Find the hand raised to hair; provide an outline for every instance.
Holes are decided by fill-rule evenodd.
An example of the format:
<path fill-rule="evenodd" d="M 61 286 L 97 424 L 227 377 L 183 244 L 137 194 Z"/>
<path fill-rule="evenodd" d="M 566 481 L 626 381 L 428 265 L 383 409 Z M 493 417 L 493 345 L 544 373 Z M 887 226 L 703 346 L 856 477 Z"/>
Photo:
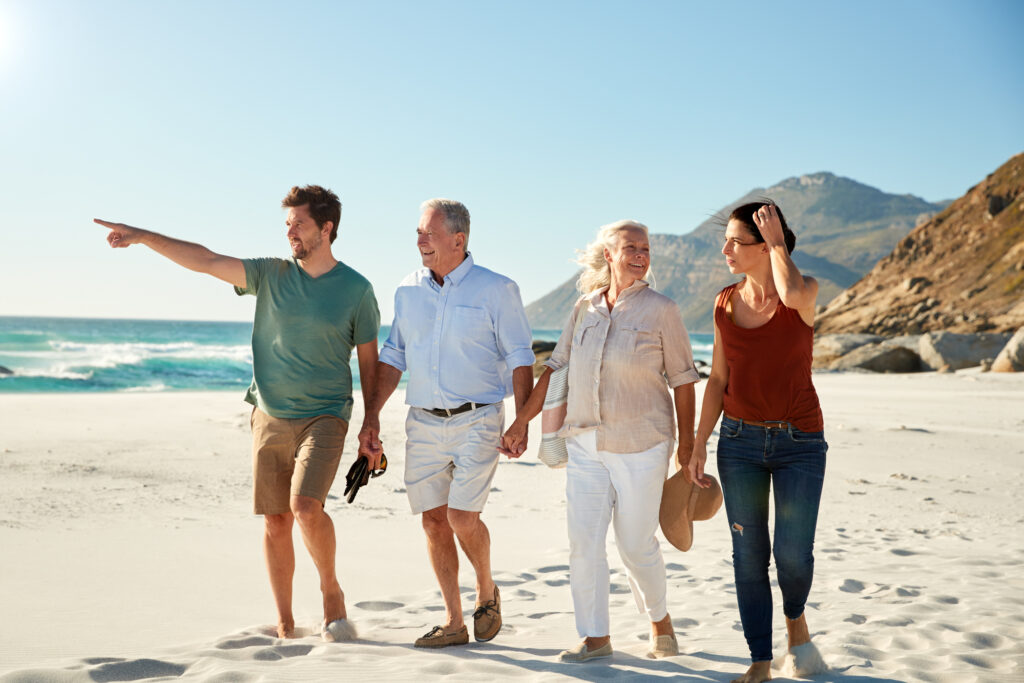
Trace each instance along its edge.
<path fill-rule="evenodd" d="M 768 204 L 755 211 L 753 215 L 753 219 L 765 242 L 769 248 L 777 246 L 785 246 L 785 241 L 784 234 L 779 216 L 777 207 L 773 204 Z"/>

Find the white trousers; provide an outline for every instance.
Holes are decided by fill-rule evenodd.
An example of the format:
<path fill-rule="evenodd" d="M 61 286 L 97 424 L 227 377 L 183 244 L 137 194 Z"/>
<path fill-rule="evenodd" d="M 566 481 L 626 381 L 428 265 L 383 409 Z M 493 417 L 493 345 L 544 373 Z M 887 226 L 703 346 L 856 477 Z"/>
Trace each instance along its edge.
<path fill-rule="evenodd" d="M 659 508 L 673 441 L 667 441 L 643 452 L 622 454 L 596 450 L 596 431 L 590 431 L 566 439 L 569 458 L 567 469 L 567 516 L 570 545 L 570 584 L 578 634 L 582 637 L 598 637 L 610 635 L 609 612 L 610 574 L 606 550 L 606 540 L 609 524 L 614 524 L 615 538 L 639 612 L 646 613 L 651 622 L 659 621 L 667 615 L 666 596 L 666 573 L 659 543 L 655 536 L 659 523 Z"/>

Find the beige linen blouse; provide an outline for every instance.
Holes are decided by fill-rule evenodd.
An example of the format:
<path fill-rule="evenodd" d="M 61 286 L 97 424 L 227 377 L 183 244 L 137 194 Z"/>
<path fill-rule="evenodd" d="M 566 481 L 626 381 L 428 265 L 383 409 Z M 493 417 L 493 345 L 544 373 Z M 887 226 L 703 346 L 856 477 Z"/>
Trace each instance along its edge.
<path fill-rule="evenodd" d="M 598 450 L 620 453 L 633 453 L 646 450 L 662 442 L 676 439 L 674 401 L 668 389 L 699 381 L 688 336 L 677 305 L 671 299 L 650 289 L 646 281 L 638 280 L 620 294 L 611 312 L 603 295 L 607 288 L 583 296 L 575 307 L 546 366 L 556 370 L 569 364 L 567 416 L 558 436 L 567 437 L 596 428 Z M 577 327 L 576 320 L 582 306 L 587 310 Z"/>

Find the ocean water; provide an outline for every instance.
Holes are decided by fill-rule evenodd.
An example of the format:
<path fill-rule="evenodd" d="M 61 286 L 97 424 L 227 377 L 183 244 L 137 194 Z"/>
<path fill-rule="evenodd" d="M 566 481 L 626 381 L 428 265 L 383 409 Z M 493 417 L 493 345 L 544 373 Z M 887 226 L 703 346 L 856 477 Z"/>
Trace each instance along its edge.
<path fill-rule="evenodd" d="M 33 392 L 140 392 L 198 390 L 245 390 L 251 379 L 251 323 L 68 318 L 0 317 L 0 393 Z M 695 358 L 710 363 L 712 335 L 693 334 L 691 338 Z M 533 330 L 534 340 L 556 341 L 559 330 Z M 359 386 L 354 353 L 352 363 L 355 387 Z M 383 326 L 379 338 L 380 343 L 387 337 L 389 326 Z"/>

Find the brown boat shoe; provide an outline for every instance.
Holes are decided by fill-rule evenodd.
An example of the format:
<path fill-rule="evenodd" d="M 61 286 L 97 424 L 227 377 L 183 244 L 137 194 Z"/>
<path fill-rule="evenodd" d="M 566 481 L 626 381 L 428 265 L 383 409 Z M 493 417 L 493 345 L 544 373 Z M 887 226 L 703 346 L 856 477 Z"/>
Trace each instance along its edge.
<path fill-rule="evenodd" d="M 441 648 L 456 645 L 468 644 L 468 629 L 463 625 L 459 630 L 452 632 L 447 632 L 439 625 L 434 627 L 431 631 L 425 634 L 414 642 L 414 646 L 420 648 Z"/>
<path fill-rule="evenodd" d="M 495 586 L 494 599 L 486 602 L 478 606 L 473 615 L 474 621 L 474 635 L 477 642 L 486 642 L 492 640 L 498 633 L 502 626 L 500 593 L 497 586 Z"/>

